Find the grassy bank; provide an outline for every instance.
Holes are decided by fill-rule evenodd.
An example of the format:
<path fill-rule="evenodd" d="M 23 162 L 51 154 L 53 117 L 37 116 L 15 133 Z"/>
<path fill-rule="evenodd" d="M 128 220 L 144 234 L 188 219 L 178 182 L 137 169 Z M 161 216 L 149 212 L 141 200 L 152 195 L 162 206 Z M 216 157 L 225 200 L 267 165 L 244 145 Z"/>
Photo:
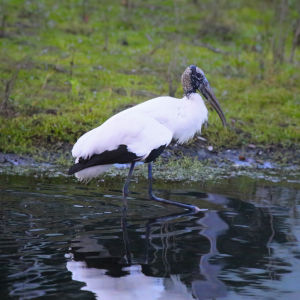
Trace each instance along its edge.
<path fill-rule="evenodd" d="M 300 148 L 300 77 L 299 66 L 300 52 L 295 36 L 299 14 L 299 5 L 297 1 L 251 1 L 189 1 L 178 0 L 168 1 L 120 1 L 56 1 L 37 0 L 27 1 L 16 0 L 6 1 L 2 0 L 0 10 L 0 68 L 1 72 L 0 101 L 0 151 L 24 154 L 30 154 L 63 149 L 72 144 L 85 132 L 99 125 L 116 112 L 159 95 L 173 95 L 180 98 L 183 94 L 180 84 L 180 75 L 188 65 L 193 64 L 203 68 L 232 128 L 224 129 L 215 111 L 210 113 L 208 128 L 203 128 L 202 134 L 214 148 L 229 147 L 242 147 L 251 144 L 266 146 L 271 144 L 289 148 Z"/>

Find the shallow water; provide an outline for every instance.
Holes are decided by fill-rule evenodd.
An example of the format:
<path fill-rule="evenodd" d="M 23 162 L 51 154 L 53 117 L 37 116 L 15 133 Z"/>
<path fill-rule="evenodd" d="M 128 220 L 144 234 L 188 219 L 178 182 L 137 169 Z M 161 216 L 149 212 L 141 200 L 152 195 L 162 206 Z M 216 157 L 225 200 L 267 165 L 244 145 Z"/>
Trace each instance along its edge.
<path fill-rule="evenodd" d="M 162 206 L 146 199 L 145 181 L 131 183 L 131 192 L 129 200 L 129 210 L 123 215 L 121 187 L 123 179 L 93 182 L 86 187 L 66 178 L 44 178 L 4 175 L 0 176 L 1 225 L 0 240 L 0 299 L 151 299 L 286 299 L 300 299 L 300 185 L 298 180 L 286 179 L 280 181 L 280 174 L 272 177 L 277 180 L 266 180 L 267 176 L 263 178 L 238 177 L 198 182 L 156 182 L 159 189 L 155 190 L 157 196 L 192 204 L 206 210 L 192 215 L 176 207 Z"/>

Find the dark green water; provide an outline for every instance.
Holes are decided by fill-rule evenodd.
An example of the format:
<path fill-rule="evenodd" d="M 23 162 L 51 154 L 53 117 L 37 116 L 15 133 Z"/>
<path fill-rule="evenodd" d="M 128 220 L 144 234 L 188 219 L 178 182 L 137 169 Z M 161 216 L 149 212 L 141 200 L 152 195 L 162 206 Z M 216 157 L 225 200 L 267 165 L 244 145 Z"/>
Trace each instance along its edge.
<path fill-rule="evenodd" d="M 193 215 L 188 214 L 176 207 L 160 206 L 146 199 L 145 182 L 133 183 L 129 201 L 130 208 L 124 217 L 121 208 L 122 197 L 121 192 L 122 180 L 95 183 L 85 186 L 63 178 L 42 178 L 1 175 L 0 192 L 0 267 L 0 299 L 144 299 L 300 299 L 300 181 L 286 179 L 280 181 L 261 178 L 251 179 L 243 177 L 188 183 L 166 183 L 156 184 L 161 188 L 155 191 L 157 196 L 192 204 L 207 210 Z"/>

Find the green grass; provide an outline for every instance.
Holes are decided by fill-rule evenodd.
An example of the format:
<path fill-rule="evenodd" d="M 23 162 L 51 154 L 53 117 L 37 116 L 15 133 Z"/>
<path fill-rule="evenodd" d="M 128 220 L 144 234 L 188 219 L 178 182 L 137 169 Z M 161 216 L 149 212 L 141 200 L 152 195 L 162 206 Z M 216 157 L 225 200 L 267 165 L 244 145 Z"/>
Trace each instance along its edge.
<path fill-rule="evenodd" d="M 101 124 L 109 117 L 128 106 L 142 102 L 156 95 L 169 95 L 169 77 L 177 88 L 174 96 L 181 97 L 183 93 L 180 84 L 180 75 L 188 65 L 195 64 L 204 70 L 232 128 L 223 129 L 215 112 L 210 112 L 208 129 L 203 128 L 203 136 L 215 147 L 239 147 L 252 143 L 261 145 L 280 144 L 285 147 L 299 147 L 300 139 L 300 76 L 299 67 L 300 51 L 297 47 L 292 64 L 288 62 L 297 16 L 296 9 L 297 1 L 289 1 L 289 21 L 282 25 L 286 37 L 283 63 L 279 63 L 272 49 L 272 41 L 277 41 L 278 24 L 275 15 L 276 2 L 251 1 L 196 1 L 181 0 L 167 1 L 131 1 L 128 9 L 118 1 L 91 1 L 1 0 L 0 5 L 0 22 L 5 18 L 4 37 L 0 38 L 0 68 L 1 78 L 0 95 L 0 151 L 23 154 L 62 149 L 64 143 L 74 144 L 81 134 Z M 5 89 L 17 70 L 18 74 L 8 98 L 5 98 Z M 198 47 L 197 42 L 220 49 L 223 53 L 216 53 L 205 47 Z"/>

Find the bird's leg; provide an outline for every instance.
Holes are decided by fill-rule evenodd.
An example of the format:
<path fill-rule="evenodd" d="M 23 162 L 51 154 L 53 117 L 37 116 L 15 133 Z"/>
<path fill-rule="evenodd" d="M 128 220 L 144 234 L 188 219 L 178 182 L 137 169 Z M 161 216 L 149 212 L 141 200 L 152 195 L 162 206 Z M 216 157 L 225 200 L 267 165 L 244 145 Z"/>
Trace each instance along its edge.
<path fill-rule="evenodd" d="M 123 189 L 123 209 L 126 210 L 127 208 L 127 197 L 129 193 L 129 186 L 131 175 L 132 175 L 135 164 L 135 162 L 132 162 L 127 178 Z"/>
<path fill-rule="evenodd" d="M 148 164 L 148 184 L 149 182 L 148 189 L 148 195 L 150 200 L 153 200 L 173 205 L 187 209 L 194 212 L 200 211 L 200 209 L 198 207 L 191 205 L 180 203 L 164 199 L 159 198 L 155 196 L 154 196 L 152 188 L 152 162 Z"/>

